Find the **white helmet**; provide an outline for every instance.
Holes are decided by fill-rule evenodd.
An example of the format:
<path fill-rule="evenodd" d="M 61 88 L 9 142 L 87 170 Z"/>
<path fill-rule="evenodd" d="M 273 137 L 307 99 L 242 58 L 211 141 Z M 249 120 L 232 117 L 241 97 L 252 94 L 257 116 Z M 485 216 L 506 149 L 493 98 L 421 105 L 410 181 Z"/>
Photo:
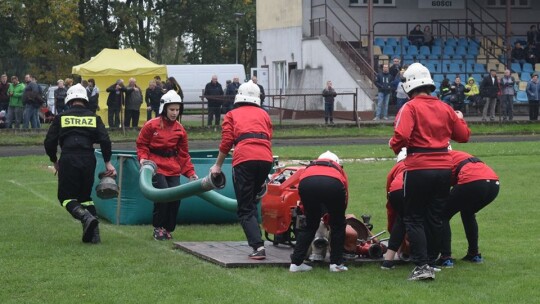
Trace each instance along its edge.
<path fill-rule="evenodd" d="M 329 159 L 339 164 L 341 164 L 341 160 L 339 159 L 337 155 L 329 151 L 327 151 L 323 153 L 317 158 L 320 159 Z"/>
<path fill-rule="evenodd" d="M 405 147 L 404 146 L 398 154 L 396 159 L 396 163 L 397 161 L 398 163 L 403 160 L 407 157 L 407 148 Z"/>
<path fill-rule="evenodd" d="M 171 104 L 175 103 L 182 104 L 182 100 L 180 96 L 174 90 L 170 90 L 162 96 L 160 102 L 159 114 L 162 114 L 166 104 Z"/>
<path fill-rule="evenodd" d="M 88 99 L 87 90 L 80 84 L 76 84 L 68 89 L 65 101 L 66 104 L 77 99 L 82 100 L 87 103 L 88 103 Z"/>
<path fill-rule="evenodd" d="M 404 73 L 403 76 L 406 80 L 404 84 L 403 83 L 403 88 L 407 94 L 414 89 L 424 86 L 430 86 L 432 93 L 436 89 L 430 73 L 426 67 L 419 63 L 412 63 Z"/>
<path fill-rule="evenodd" d="M 243 84 L 238 88 L 238 92 L 235 98 L 234 104 L 241 103 L 250 103 L 255 104 L 260 107 L 260 90 L 257 84 L 253 83 L 252 79 L 248 82 Z"/>

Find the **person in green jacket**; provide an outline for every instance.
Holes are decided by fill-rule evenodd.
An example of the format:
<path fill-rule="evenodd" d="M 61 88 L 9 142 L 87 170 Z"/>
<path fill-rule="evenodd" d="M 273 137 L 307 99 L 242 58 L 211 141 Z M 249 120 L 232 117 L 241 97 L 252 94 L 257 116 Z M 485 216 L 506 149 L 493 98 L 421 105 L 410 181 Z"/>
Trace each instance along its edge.
<path fill-rule="evenodd" d="M 481 99 L 479 94 L 480 94 L 479 86 L 476 83 L 474 78 L 469 76 L 467 84 L 465 86 L 465 99 L 468 100 L 471 105 L 477 112 L 480 107 L 480 103 Z"/>
<path fill-rule="evenodd" d="M 23 107 L 22 96 L 25 88 L 24 84 L 20 83 L 17 76 L 11 76 L 11 83 L 8 89 L 8 96 L 10 97 L 7 115 L 6 124 L 6 128 L 11 128 L 12 123 L 14 123 L 16 129 L 19 129 L 22 121 L 23 111 Z"/>

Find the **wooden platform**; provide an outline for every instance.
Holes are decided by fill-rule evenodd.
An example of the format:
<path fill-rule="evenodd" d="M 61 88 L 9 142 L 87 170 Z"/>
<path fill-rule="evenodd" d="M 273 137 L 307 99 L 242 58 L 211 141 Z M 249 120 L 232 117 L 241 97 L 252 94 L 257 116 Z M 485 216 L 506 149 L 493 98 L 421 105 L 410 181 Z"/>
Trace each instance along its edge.
<path fill-rule="evenodd" d="M 253 251 L 244 240 L 238 242 L 174 242 L 174 247 L 203 259 L 227 268 L 242 267 L 250 267 L 263 265 L 286 266 L 290 266 L 290 255 L 294 249 L 285 245 L 274 246 L 271 242 L 265 242 L 266 255 L 266 259 L 262 260 L 252 260 L 247 257 Z M 371 262 L 381 262 L 383 258 L 379 259 L 356 258 L 358 259 L 346 261 L 347 264 L 354 264 Z"/>

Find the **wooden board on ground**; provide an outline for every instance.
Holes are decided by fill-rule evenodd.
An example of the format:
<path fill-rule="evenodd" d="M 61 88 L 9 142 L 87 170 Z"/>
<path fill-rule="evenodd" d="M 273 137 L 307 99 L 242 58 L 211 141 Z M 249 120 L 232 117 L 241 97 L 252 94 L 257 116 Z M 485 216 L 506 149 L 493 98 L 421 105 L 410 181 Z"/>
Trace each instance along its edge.
<path fill-rule="evenodd" d="M 245 241 L 215 242 L 206 241 L 208 242 L 174 242 L 174 247 L 203 259 L 227 268 L 242 267 L 249 267 L 262 265 L 285 266 L 290 266 L 290 255 L 294 249 L 285 245 L 274 246 L 271 242 L 265 242 L 266 255 L 266 259 L 262 260 L 252 260 L 247 257 L 252 251 Z M 383 258 L 379 259 L 358 258 L 346 262 L 346 264 L 354 264 L 370 262 L 381 262 Z"/>

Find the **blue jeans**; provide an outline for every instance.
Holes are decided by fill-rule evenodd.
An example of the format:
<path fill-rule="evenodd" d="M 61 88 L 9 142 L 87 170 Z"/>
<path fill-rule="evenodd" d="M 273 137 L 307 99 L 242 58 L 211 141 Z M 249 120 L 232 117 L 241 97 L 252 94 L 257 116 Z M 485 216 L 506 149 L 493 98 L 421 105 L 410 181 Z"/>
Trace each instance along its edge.
<path fill-rule="evenodd" d="M 34 105 L 27 104 L 24 109 L 23 116 L 23 128 L 25 129 L 29 128 L 30 125 L 32 129 L 39 128 L 38 113 L 38 109 L 33 106 Z"/>
<path fill-rule="evenodd" d="M 333 107 L 334 107 L 333 103 L 329 103 L 325 102 L 324 104 L 325 114 L 325 122 L 328 122 L 329 119 L 331 123 L 332 121 L 333 123 Z"/>
<path fill-rule="evenodd" d="M 378 94 L 378 100 L 375 118 L 379 118 L 381 119 L 384 117 L 388 117 L 388 107 L 390 95 L 390 92 L 386 93 L 380 92 Z"/>

